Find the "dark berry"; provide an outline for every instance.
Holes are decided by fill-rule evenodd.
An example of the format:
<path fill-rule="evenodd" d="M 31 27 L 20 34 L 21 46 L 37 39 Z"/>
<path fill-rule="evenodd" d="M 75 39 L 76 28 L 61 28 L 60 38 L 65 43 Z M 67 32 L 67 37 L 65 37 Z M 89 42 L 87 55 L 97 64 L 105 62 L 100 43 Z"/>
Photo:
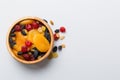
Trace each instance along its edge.
<path fill-rule="evenodd" d="M 20 55 L 22 55 L 24 53 L 20 51 L 19 50 L 17 54 Z"/>
<path fill-rule="evenodd" d="M 38 50 L 34 50 L 33 55 L 35 59 L 37 59 L 39 55 L 39 51 Z"/>
<path fill-rule="evenodd" d="M 55 33 L 59 33 L 59 29 L 57 29 L 56 28 Z"/>
<path fill-rule="evenodd" d="M 25 60 L 30 61 L 31 59 L 30 54 L 25 53 L 27 54 L 22 54 L 22 56 L 23 56 Z"/>
<path fill-rule="evenodd" d="M 32 42 L 31 42 L 27 40 L 26 42 L 25 40 L 25 45 L 28 47 L 32 46 Z"/>
<path fill-rule="evenodd" d="M 13 41 L 12 37 L 9 38 L 9 43 L 12 43 Z"/>
<path fill-rule="evenodd" d="M 29 31 L 33 29 L 33 27 L 29 24 L 28 23 L 25 27 L 27 31 Z"/>
<path fill-rule="evenodd" d="M 52 50 L 54 52 L 58 51 L 57 50 L 57 46 L 54 46 Z"/>
<path fill-rule="evenodd" d="M 62 33 L 66 32 L 66 31 L 65 27 L 60 27 L 60 32 L 62 32 Z"/>
<path fill-rule="evenodd" d="M 16 41 L 15 43 L 14 41 L 10 43 L 10 47 L 13 48 L 16 43 Z"/>
<path fill-rule="evenodd" d="M 59 48 L 57 49 L 62 50 L 62 46 L 61 45 L 57 47 Z"/>
<path fill-rule="evenodd" d="M 39 25 L 38 23 L 34 22 L 31 24 L 34 29 L 38 29 Z"/>
<path fill-rule="evenodd" d="M 20 25 L 16 25 L 15 27 L 15 31 L 21 31 L 21 26 Z"/>
<path fill-rule="evenodd" d="M 27 34 L 24 29 L 21 31 L 22 35 L 26 36 Z"/>
<path fill-rule="evenodd" d="M 49 42 L 51 41 L 50 33 L 46 31 L 45 30 L 45 34 L 44 35 Z"/>
<path fill-rule="evenodd" d="M 11 33 L 14 33 L 15 32 L 15 28 L 14 27 L 11 31 Z"/>
<path fill-rule="evenodd" d="M 35 59 L 33 55 L 30 55 L 30 60 L 32 61 L 36 60 Z"/>
<path fill-rule="evenodd" d="M 49 22 L 45 19 L 42 19 L 47 23 Z"/>
<path fill-rule="evenodd" d="M 10 34 L 11 37 L 15 37 L 17 35 L 13 33 Z"/>
<path fill-rule="evenodd" d="M 28 49 L 27 46 L 23 46 L 22 45 L 21 50 L 24 54 L 25 51 L 26 53 Z"/>
<path fill-rule="evenodd" d="M 21 25 L 21 29 L 25 29 L 25 25 Z"/>

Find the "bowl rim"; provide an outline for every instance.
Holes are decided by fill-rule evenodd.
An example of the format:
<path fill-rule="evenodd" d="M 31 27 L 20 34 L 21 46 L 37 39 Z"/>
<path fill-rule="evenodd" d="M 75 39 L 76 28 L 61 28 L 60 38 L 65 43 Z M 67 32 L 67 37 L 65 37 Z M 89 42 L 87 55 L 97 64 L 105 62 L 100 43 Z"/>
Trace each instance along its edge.
<path fill-rule="evenodd" d="M 18 61 L 25 64 L 34 64 L 42 61 L 47 58 L 52 50 L 54 42 L 53 33 L 51 28 L 48 23 L 47 23 L 42 19 L 38 17 L 27 16 L 29 17 L 24 17 L 17 20 L 12 24 L 7 33 L 7 37 L 6 40 L 7 38 L 6 42 L 7 48 L 12 57 Z M 11 31 L 12 28 L 18 23 L 23 20 L 25 20 L 26 19 L 31 19 L 40 21 L 42 23 L 46 26 L 49 31 L 51 38 L 50 47 L 48 51 L 46 52 L 44 56 L 39 59 L 32 61 L 28 61 L 21 59 L 16 56 L 15 55 L 11 48 L 10 49 L 9 40 L 9 35 Z"/>

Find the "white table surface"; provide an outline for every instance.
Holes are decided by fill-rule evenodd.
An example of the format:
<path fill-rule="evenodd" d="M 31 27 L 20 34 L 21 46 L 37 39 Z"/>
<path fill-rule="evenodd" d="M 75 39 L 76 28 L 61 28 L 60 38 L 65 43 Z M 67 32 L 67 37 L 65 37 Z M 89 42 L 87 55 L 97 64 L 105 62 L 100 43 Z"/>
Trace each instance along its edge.
<path fill-rule="evenodd" d="M 0 58 L 0 80 L 120 80 L 120 0 L 1 0 L 0 3 L 0 51 L 1 49 Z M 59 42 L 58 44 L 62 43 L 66 43 L 66 47 L 63 51 L 59 53 L 59 57 L 55 59 L 50 60 L 46 60 L 41 63 L 33 65 L 28 65 L 22 64 L 13 59 L 9 53 L 6 47 L 6 34 L 9 28 L 14 21 L 25 16 L 35 16 L 47 19 L 49 21 L 50 19 L 54 20 L 55 24 L 56 25 L 51 28 L 53 29 L 58 28 L 63 25 L 66 26 L 67 30 L 66 36 L 65 40 Z"/>

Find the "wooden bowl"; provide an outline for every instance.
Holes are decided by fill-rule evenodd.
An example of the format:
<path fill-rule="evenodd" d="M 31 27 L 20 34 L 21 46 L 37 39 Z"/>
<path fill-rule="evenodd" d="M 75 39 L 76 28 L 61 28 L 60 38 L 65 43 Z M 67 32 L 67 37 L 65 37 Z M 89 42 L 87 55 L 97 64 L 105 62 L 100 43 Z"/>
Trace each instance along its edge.
<path fill-rule="evenodd" d="M 11 54 L 13 58 L 22 63 L 28 64 L 32 64 L 40 62 L 48 57 L 53 47 L 54 40 L 53 37 L 53 33 L 49 25 L 48 26 L 48 22 L 47 24 L 43 19 L 36 17 L 26 17 L 22 18 L 18 20 L 12 25 L 8 31 L 7 36 L 7 42 L 6 42 L 9 53 Z M 27 61 L 23 59 L 18 58 L 14 53 L 11 48 L 9 42 L 9 36 L 10 32 L 15 25 L 21 21 L 25 20 L 26 19 L 30 19 L 37 20 L 44 24 L 49 31 L 51 38 L 50 47 L 48 51 L 46 52 L 44 56 L 36 60 L 32 61 Z"/>

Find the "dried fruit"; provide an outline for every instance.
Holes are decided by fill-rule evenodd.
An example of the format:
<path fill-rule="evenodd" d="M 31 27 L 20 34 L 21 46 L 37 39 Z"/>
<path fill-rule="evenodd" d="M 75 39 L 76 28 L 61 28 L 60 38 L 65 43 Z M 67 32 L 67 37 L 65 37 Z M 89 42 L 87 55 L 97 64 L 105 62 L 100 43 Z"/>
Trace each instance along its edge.
<path fill-rule="evenodd" d="M 42 52 L 47 52 L 50 46 L 50 45 L 48 41 L 44 36 L 40 34 L 36 34 L 34 37 L 33 42 L 37 49 Z"/>
<path fill-rule="evenodd" d="M 47 29 L 45 28 L 47 27 L 43 26 L 41 28 L 43 32 Z"/>
<path fill-rule="evenodd" d="M 32 42 L 31 42 L 27 40 L 26 42 L 25 40 L 25 45 L 28 47 L 32 46 Z"/>
<path fill-rule="evenodd" d="M 60 45 L 63 47 L 61 48 L 65 48 L 65 44 Z"/>
<path fill-rule="evenodd" d="M 22 25 L 24 24 L 25 26 L 26 24 L 30 24 L 35 21 L 31 19 L 26 19 L 28 20 L 24 20 L 19 23 Z"/>
<path fill-rule="evenodd" d="M 28 48 L 26 46 L 22 46 L 21 49 L 22 52 L 24 53 L 28 51 Z"/>
<path fill-rule="evenodd" d="M 22 55 L 24 53 L 20 51 L 17 52 L 18 55 Z"/>
<path fill-rule="evenodd" d="M 26 24 L 25 28 L 26 28 L 27 31 L 29 31 L 33 29 L 33 28 L 30 24 Z"/>
<path fill-rule="evenodd" d="M 66 31 L 65 27 L 60 27 L 60 32 L 62 32 L 62 33 L 66 32 Z"/>
<path fill-rule="evenodd" d="M 54 23 L 51 19 L 50 21 L 50 24 L 53 25 L 54 25 Z"/>
<path fill-rule="evenodd" d="M 23 56 L 25 60 L 30 61 L 31 60 L 31 56 L 30 55 L 26 53 L 26 54 L 21 55 Z"/>
<path fill-rule="evenodd" d="M 58 51 L 57 50 L 57 46 L 54 46 L 52 50 L 54 52 Z"/>
<path fill-rule="evenodd" d="M 10 34 L 11 37 L 15 37 L 17 35 L 13 33 Z"/>
<path fill-rule="evenodd" d="M 31 24 L 34 29 L 38 29 L 39 25 L 39 24 L 34 21 L 32 24 Z"/>
<path fill-rule="evenodd" d="M 20 32 L 25 36 L 27 35 L 27 30 L 24 29 Z"/>
<path fill-rule="evenodd" d="M 58 33 L 59 33 L 59 29 L 57 29 L 53 32 Z"/>
<path fill-rule="evenodd" d="M 15 31 L 21 31 L 21 26 L 20 25 L 16 25 L 15 27 Z"/>
<path fill-rule="evenodd" d="M 62 49 L 62 46 L 60 46 L 62 45 L 58 46 L 58 48 L 61 52 Z"/>
<path fill-rule="evenodd" d="M 62 41 L 65 37 L 66 36 L 60 36 L 60 38 Z"/>
<path fill-rule="evenodd" d="M 52 53 L 52 57 L 55 58 L 59 57 L 58 56 L 58 54 L 59 53 L 56 52 Z"/>
<path fill-rule="evenodd" d="M 42 19 L 47 23 L 49 22 L 45 19 Z"/>
<path fill-rule="evenodd" d="M 59 38 L 57 34 L 54 34 L 54 40 L 58 40 Z"/>
<path fill-rule="evenodd" d="M 37 59 L 39 55 L 39 51 L 38 50 L 34 50 L 33 55 L 35 59 Z"/>

